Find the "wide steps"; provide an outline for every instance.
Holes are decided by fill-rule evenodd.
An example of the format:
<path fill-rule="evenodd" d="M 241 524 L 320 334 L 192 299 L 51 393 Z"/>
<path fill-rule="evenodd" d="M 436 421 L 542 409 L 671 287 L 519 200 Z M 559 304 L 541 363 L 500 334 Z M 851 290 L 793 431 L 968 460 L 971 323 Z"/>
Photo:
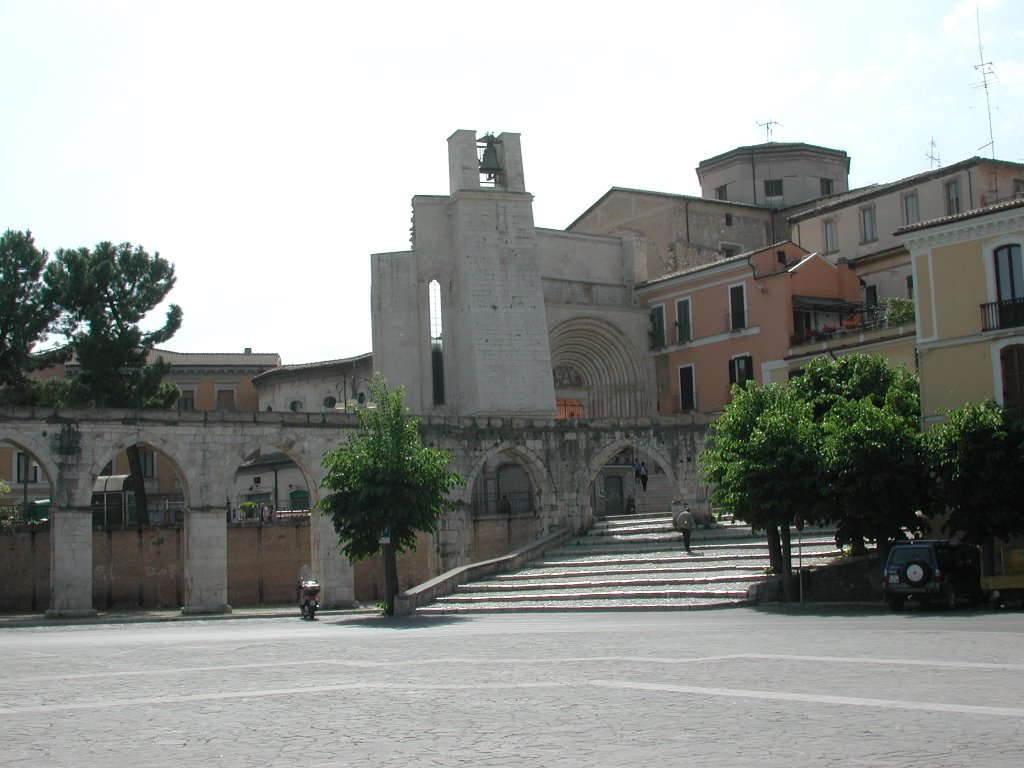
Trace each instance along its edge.
<path fill-rule="evenodd" d="M 767 578 L 769 562 L 766 540 L 744 525 L 722 525 L 693 531 L 690 553 L 683 548 L 682 535 L 673 529 L 669 514 L 643 515 L 636 514 L 600 519 L 586 535 L 576 537 L 533 561 L 520 570 L 461 585 L 432 604 L 418 608 L 416 613 L 429 614 L 500 612 L 612 610 L 685 610 L 746 605 L 749 588 Z M 804 567 L 829 562 L 840 554 L 834 543 L 834 531 L 806 530 L 798 545 Z M 793 540 L 794 566 L 797 561 L 798 542 Z"/>

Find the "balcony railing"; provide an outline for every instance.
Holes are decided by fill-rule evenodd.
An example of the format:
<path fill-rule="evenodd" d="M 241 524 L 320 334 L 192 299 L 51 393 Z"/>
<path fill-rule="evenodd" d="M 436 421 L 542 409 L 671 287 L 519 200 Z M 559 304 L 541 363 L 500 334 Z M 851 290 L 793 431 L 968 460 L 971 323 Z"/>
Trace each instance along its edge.
<path fill-rule="evenodd" d="M 1024 298 L 1019 298 L 989 303 L 980 305 L 982 315 L 983 331 L 989 331 L 1007 328 L 1024 326 Z"/>

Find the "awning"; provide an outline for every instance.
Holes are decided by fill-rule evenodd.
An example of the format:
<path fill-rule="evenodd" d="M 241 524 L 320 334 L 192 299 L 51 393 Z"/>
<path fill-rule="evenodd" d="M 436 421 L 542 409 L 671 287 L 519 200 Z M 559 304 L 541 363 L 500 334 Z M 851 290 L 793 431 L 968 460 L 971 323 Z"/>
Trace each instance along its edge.
<path fill-rule="evenodd" d="M 851 302 L 831 297 L 821 297 L 801 296 L 793 295 L 793 308 L 797 311 L 808 311 L 841 313 L 856 313 L 862 311 L 862 306 L 860 302 Z"/>

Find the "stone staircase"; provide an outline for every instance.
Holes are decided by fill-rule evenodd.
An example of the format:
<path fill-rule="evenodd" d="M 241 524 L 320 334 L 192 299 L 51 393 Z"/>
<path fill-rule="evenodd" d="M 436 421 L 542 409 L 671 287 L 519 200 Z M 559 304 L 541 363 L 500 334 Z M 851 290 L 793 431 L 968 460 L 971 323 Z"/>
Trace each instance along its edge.
<path fill-rule="evenodd" d="M 765 537 L 752 535 L 750 527 L 732 522 L 693 532 L 690 553 L 684 550 L 681 535 L 673 529 L 669 513 L 609 517 L 597 521 L 587 534 L 573 538 L 517 571 L 459 585 L 454 592 L 416 609 L 418 615 L 496 612 L 627 610 L 681 610 L 746 605 L 748 588 L 765 579 L 769 561 Z M 834 543 L 834 530 L 805 529 L 801 538 L 802 561 L 804 568 L 829 562 L 840 554 Z M 794 538 L 794 569 L 797 565 L 797 543 Z"/>

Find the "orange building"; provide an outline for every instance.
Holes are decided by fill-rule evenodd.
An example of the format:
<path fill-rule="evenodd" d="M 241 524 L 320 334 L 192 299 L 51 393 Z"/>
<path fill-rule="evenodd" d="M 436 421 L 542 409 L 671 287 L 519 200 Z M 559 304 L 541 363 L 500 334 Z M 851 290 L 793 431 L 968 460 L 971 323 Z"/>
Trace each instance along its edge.
<path fill-rule="evenodd" d="M 762 384 L 787 378 L 791 365 L 785 360 L 792 346 L 805 337 L 834 332 L 863 320 L 859 278 L 845 262 L 837 265 L 788 241 L 769 247 L 662 277 L 637 287 L 638 297 L 651 311 L 650 344 L 656 367 L 658 411 L 664 414 L 695 412 L 716 415 L 729 402 L 731 385 L 752 379 Z"/>

